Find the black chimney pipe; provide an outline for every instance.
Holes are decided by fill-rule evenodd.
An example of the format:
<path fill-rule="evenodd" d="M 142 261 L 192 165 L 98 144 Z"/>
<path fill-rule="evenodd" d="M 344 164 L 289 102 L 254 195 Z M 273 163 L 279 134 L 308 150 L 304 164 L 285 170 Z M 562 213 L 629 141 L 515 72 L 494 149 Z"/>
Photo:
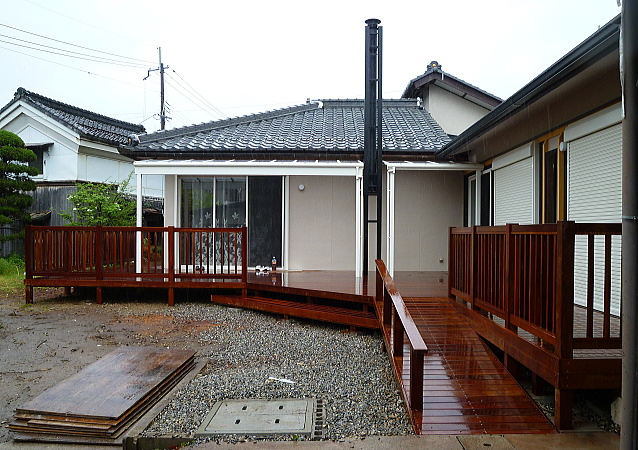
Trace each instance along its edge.
<path fill-rule="evenodd" d="M 363 207 L 364 224 L 363 235 L 363 275 L 367 276 L 368 268 L 369 240 L 369 225 L 375 222 L 377 233 L 377 259 L 381 259 L 381 245 L 382 189 L 382 104 L 381 81 L 381 41 L 382 29 L 379 25 L 381 21 L 377 19 L 368 19 L 365 38 L 365 89 L 364 112 L 364 161 L 363 192 L 364 196 Z M 369 195 L 377 196 L 377 209 L 376 218 L 370 220 L 369 213 Z"/>

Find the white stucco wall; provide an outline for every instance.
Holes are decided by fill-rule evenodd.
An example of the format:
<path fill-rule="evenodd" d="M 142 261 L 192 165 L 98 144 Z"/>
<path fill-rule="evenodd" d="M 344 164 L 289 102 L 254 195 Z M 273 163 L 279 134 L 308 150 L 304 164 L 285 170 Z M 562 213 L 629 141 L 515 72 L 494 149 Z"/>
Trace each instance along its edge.
<path fill-rule="evenodd" d="M 289 198 L 289 257 L 288 270 L 355 270 L 355 246 L 356 242 L 355 227 L 356 181 L 353 177 L 303 176 L 291 176 Z M 299 190 L 299 184 L 304 184 L 304 191 Z"/>
<path fill-rule="evenodd" d="M 463 174 L 459 171 L 404 171 L 398 170 L 395 179 L 395 270 L 424 271 L 446 271 L 448 255 L 448 229 L 452 226 L 462 226 L 463 216 Z M 443 257 L 443 263 L 438 261 Z"/>
<path fill-rule="evenodd" d="M 447 134 L 459 135 L 470 126 L 489 112 L 489 110 L 462 98 L 435 85 L 430 85 L 428 96 L 424 99 L 424 107 L 432 116 Z"/>

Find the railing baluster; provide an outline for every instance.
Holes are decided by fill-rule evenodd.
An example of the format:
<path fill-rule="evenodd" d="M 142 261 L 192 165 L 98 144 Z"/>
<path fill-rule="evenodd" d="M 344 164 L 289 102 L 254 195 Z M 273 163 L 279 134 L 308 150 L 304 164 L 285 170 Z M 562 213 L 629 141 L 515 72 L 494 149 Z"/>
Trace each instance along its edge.
<path fill-rule="evenodd" d="M 610 338 L 611 301 L 611 235 L 605 235 L 604 263 L 605 277 L 604 275 L 603 316 L 603 338 Z"/>

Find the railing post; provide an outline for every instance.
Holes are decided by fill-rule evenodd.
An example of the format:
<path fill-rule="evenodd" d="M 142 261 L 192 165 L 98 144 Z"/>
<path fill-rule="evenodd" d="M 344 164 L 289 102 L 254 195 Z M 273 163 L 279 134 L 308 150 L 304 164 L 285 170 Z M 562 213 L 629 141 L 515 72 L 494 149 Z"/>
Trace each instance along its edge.
<path fill-rule="evenodd" d="M 167 253 L 168 272 L 168 280 L 169 284 L 168 293 L 168 305 L 173 307 L 175 302 L 174 295 L 175 273 L 175 231 L 174 226 L 169 226 L 168 228 L 167 245 L 168 249 Z"/>
<path fill-rule="evenodd" d="M 247 227 L 242 227 L 241 231 L 242 235 L 242 286 L 243 284 L 242 293 L 243 297 L 247 297 L 247 284 L 248 262 L 248 256 L 247 252 L 248 244 L 247 246 L 248 236 Z"/>
<path fill-rule="evenodd" d="M 33 233 L 31 225 L 26 225 L 25 228 L 25 280 L 32 279 L 33 264 L 34 260 L 32 253 L 34 248 L 33 243 Z M 33 286 L 29 285 L 25 285 L 25 300 L 27 304 L 33 303 Z"/>
<path fill-rule="evenodd" d="M 469 290 L 469 294 L 471 309 L 475 311 L 475 278 L 477 270 L 478 260 L 478 256 L 476 248 L 477 243 L 476 240 L 476 226 L 471 226 L 470 251 L 470 259 Z"/>
<path fill-rule="evenodd" d="M 574 268 L 575 224 L 571 221 L 558 221 L 557 227 L 556 302 L 556 340 L 557 338 L 556 350 L 558 358 L 573 358 L 573 337 L 574 291 Z"/>
<path fill-rule="evenodd" d="M 504 277 L 505 283 L 505 300 L 503 304 L 505 311 L 505 327 L 510 330 L 516 331 L 516 327 L 511 325 L 511 315 L 514 314 L 515 294 L 514 284 L 515 274 L 514 265 L 516 261 L 514 255 L 514 245 L 512 233 L 512 224 L 506 224 L 505 245 Z"/>
<path fill-rule="evenodd" d="M 575 224 L 571 221 L 558 221 L 557 226 L 556 305 L 556 353 L 559 359 L 573 359 L 573 347 L 574 281 L 574 268 Z M 572 391 L 556 385 L 555 392 L 555 424 L 558 429 L 572 429 Z"/>
<path fill-rule="evenodd" d="M 396 308 L 392 308 L 393 313 L 392 324 L 392 336 L 393 344 L 392 353 L 394 357 L 403 357 L 404 333 L 403 325 L 400 318 Z"/>
<path fill-rule="evenodd" d="M 424 352 L 420 351 L 415 351 L 410 344 L 410 408 L 418 411 L 423 410 L 423 376 L 424 356 Z"/>
<path fill-rule="evenodd" d="M 453 231 L 454 229 L 453 227 L 449 227 L 448 236 L 448 288 L 447 292 L 448 296 L 451 300 L 455 300 L 454 296 L 451 294 L 452 288 L 455 284 L 454 281 L 456 277 L 455 269 L 456 264 L 455 253 L 455 243 Z"/>
<path fill-rule="evenodd" d="M 97 283 L 96 292 L 96 304 L 102 304 L 102 288 L 100 285 L 103 278 L 103 273 L 102 269 L 104 261 L 103 252 L 103 231 L 102 226 L 97 226 L 95 232 L 95 275 Z"/>

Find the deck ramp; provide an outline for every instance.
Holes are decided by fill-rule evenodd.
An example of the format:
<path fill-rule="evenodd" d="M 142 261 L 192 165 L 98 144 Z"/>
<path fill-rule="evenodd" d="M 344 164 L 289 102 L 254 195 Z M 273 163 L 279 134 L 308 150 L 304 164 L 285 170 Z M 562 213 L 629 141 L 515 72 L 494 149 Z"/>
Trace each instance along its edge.
<path fill-rule="evenodd" d="M 505 369 L 500 362 L 472 329 L 456 311 L 447 298 L 403 298 L 429 349 L 424 362 L 423 412 L 412 410 L 411 414 L 416 430 L 422 434 L 493 434 L 516 433 L 554 433 L 555 429 L 526 392 Z M 404 348 L 404 358 L 394 358 L 396 377 L 401 379 L 404 395 L 409 399 L 409 386 L 406 382 L 409 370 L 409 353 L 407 343 Z M 389 330 L 385 330 L 387 342 L 392 342 Z"/>

